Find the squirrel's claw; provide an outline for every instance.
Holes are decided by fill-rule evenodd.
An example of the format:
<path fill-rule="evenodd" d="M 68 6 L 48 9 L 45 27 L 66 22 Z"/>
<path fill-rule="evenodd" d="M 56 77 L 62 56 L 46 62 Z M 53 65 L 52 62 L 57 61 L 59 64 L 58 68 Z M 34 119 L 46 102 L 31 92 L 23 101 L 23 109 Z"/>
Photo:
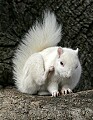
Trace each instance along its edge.
<path fill-rule="evenodd" d="M 59 91 L 56 91 L 52 93 L 52 97 L 56 97 L 60 95 Z"/>
<path fill-rule="evenodd" d="M 62 88 L 61 93 L 63 94 L 61 95 L 65 95 L 73 92 L 72 91 L 72 90 L 68 88 Z"/>

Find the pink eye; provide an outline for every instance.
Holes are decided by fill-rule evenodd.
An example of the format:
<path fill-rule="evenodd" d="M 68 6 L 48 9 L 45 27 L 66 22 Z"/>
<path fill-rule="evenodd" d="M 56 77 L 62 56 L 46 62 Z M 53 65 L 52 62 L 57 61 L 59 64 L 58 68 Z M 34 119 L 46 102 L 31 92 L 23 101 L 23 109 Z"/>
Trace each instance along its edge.
<path fill-rule="evenodd" d="M 64 66 L 63 62 L 60 62 L 61 65 Z"/>

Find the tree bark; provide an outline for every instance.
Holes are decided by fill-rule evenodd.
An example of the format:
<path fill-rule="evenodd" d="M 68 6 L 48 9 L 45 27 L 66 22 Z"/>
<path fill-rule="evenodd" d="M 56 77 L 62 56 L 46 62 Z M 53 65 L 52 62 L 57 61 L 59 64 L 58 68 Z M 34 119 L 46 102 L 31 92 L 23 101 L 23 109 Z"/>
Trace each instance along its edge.
<path fill-rule="evenodd" d="M 21 41 L 21 39 L 24 35 L 34 23 L 35 23 L 36 19 L 40 19 L 41 17 L 42 12 L 47 9 L 54 11 L 57 17 L 58 22 L 62 24 L 63 26 L 63 37 L 61 42 L 60 43 L 61 46 L 70 47 L 76 49 L 78 46 L 79 50 L 79 55 L 83 70 L 82 71 L 82 76 L 79 84 L 76 89 L 76 91 L 91 89 L 93 88 L 93 38 L 93 0 L 0 0 L 0 84 L 4 86 L 9 85 L 13 85 L 14 82 L 12 78 L 12 59 L 14 52 L 14 51 L 18 45 Z"/>
<path fill-rule="evenodd" d="M 89 91 L 82 92 L 68 95 L 64 96 L 61 96 L 56 98 L 49 96 L 33 96 L 25 94 L 20 93 L 15 90 L 16 89 L 6 88 L 4 91 L 3 88 L 0 92 L 0 120 L 92 120 L 93 118 L 93 90 Z"/>

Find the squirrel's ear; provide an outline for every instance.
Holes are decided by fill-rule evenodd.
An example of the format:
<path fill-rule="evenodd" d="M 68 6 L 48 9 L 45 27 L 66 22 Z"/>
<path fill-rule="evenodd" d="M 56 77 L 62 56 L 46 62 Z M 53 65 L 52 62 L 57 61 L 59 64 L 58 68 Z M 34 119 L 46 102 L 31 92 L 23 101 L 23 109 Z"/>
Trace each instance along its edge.
<path fill-rule="evenodd" d="M 78 47 L 75 51 L 76 54 L 78 54 L 78 49 L 79 51 Z"/>
<path fill-rule="evenodd" d="M 58 52 L 59 58 L 63 52 L 62 48 L 60 46 L 57 51 L 58 51 Z"/>

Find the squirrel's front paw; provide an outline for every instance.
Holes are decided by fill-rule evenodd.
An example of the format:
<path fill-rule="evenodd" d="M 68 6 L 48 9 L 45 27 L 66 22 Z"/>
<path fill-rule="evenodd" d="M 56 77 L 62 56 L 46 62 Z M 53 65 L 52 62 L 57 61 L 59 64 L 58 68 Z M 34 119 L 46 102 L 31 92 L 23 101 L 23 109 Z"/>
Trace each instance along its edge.
<path fill-rule="evenodd" d="M 55 91 L 53 92 L 52 93 L 52 97 L 56 97 L 60 95 L 59 92 L 60 91 Z"/>
<path fill-rule="evenodd" d="M 72 90 L 68 88 L 62 88 L 61 93 L 63 94 L 61 95 L 65 95 L 73 92 L 72 91 Z"/>
<path fill-rule="evenodd" d="M 49 72 L 53 72 L 54 70 L 54 66 L 50 66 L 49 68 Z"/>
<path fill-rule="evenodd" d="M 48 77 L 50 77 L 54 71 L 54 66 L 50 66 L 48 72 Z"/>

